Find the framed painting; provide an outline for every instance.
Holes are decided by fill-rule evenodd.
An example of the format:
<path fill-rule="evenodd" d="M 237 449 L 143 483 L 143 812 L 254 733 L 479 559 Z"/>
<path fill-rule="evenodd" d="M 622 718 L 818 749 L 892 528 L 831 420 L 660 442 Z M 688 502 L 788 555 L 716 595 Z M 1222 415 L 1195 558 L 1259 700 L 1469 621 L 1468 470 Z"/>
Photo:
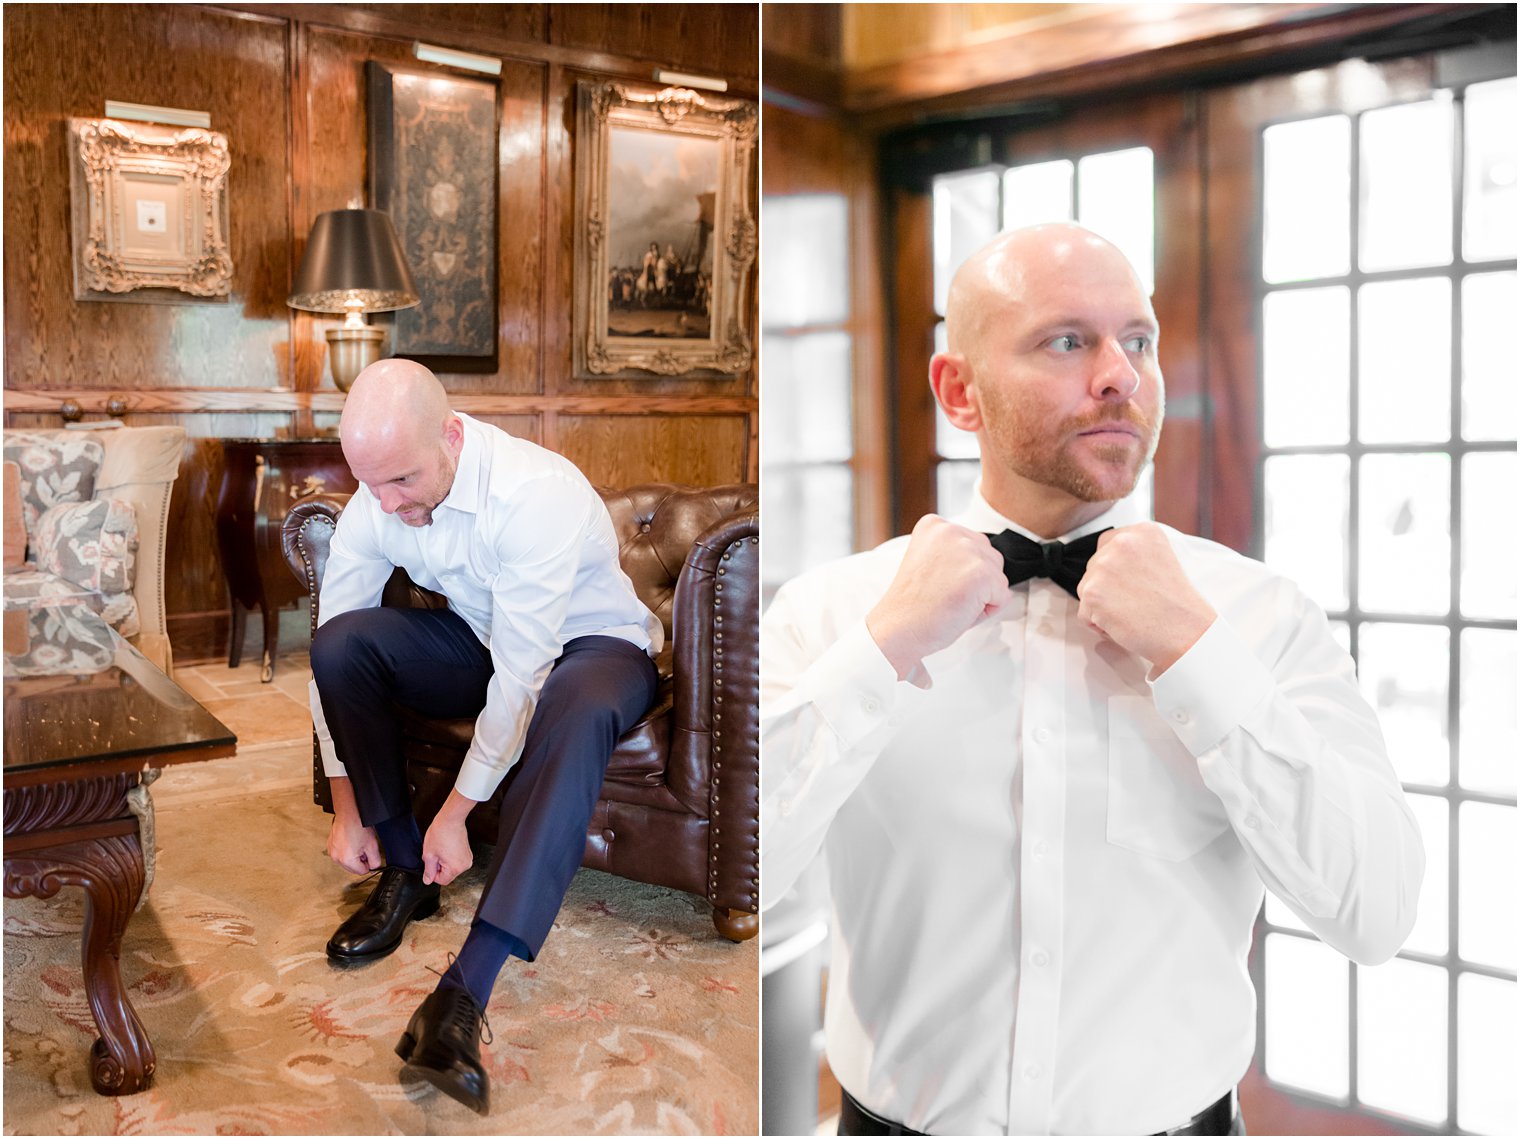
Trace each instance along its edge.
<path fill-rule="evenodd" d="M 108 119 L 70 119 L 69 128 L 75 299 L 159 302 L 226 302 L 230 294 L 233 265 L 230 254 L 227 178 L 231 160 L 226 135 L 204 129 L 167 127 Z"/>
<path fill-rule="evenodd" d="M 395 70 L 370 60 L 366 64 L 369 116 L 369 194 L 371 207 L 389 213 L 422 298 L 419 306 L 394 313 L 391 354 L 420 360 L 439 370 L 464 371 L 493 367 L 497 351 L 497 265 L 498 101 L 496 83 L 439 73 Z"/>
<path fill-rule="evenodd" d="M 746 295 L 758 244 L 750 191 L 758 121 L 755 104 L 676 88 L 642 91 L 620 83 L 582 81 L 580 85 L 576 169 L 574 356 L 577 378 L 741 373 L 750 367 L 753 353 Z"/>

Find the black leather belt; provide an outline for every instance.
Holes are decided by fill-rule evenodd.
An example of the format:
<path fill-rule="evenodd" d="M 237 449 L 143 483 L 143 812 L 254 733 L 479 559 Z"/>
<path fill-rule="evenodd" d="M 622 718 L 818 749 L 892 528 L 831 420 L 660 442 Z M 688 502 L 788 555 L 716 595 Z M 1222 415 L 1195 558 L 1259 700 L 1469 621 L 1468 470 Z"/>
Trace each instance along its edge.
<path fill-rule="evenodd" d="M 864 1107 L 847 1092 L 842 1089 L 842 1098 L 838 1135 L 881 1136 L 917 1136 L 925 1134 L 879 1116 Z M 1236 1089 L 1232 1088 L 1228 1093 L 1196 1115 L 1184 1125 L 1156 1134 L 1167 1136 L 1200 1135 L 1232 1135 L 1239 1109 Z"/>
<path fill-rule="evenodd" d="M 1235 1125 L 1239 1117 L 1238 1091 L 1232 1087 L 1228 1093 L 1196 1115 L 1186 1125 L 1156 1134 L 1172 1136 L 1193 1135 L 1209 1135 L 1224 1136 L 1236 1133 Z"/>
<path fill-rule="evenodd" d="M 918 1136 L 927 1134 L 910 1129 L 901 1124 L 890 1121 L 866 1109 L 847 1091 L 841 1088 L 842 1099 L 837 1134 L 841 1136 Z"/>

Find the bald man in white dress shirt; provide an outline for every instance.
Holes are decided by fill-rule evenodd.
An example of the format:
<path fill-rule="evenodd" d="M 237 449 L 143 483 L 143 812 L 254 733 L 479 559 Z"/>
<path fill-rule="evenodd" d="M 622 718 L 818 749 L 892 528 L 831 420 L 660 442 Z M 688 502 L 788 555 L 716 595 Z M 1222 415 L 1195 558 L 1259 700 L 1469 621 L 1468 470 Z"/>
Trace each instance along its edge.
<path fill-rule="evenodd" d="M 845 1092 L 840 1134 L 1242 1134 L 1235 1089 L 1255 1048 L 1255 997 L 1246 966 L 1254 919 L 1269 888 L 1321 939 L 1358 963 L 1380 963 L 1395 954 L 1412 926 L 1425 862 L 1420 837 L 1349 659 L 1318 608 L 1292 582 L 1227 548 L 1146 520 L 1129 496 L 1156 447 L 1165 409 L 1156 320 L 1146 292 L 1120 251 L 1087 230 L 1063 223 L 1008 232 L 971 257 L 951 284 L 947 350 L 932 359 L 930 383 L 950 423 L 977 435 L 983 462 L 975 500 L 954 520 L 926 515 L 908 536 L 805 574 L 783 587 L 762 622 L 762 905 L 778 901 L 820 850 L 826 851 L 835 921 L 826 1020 L 829 1061 Z"/>

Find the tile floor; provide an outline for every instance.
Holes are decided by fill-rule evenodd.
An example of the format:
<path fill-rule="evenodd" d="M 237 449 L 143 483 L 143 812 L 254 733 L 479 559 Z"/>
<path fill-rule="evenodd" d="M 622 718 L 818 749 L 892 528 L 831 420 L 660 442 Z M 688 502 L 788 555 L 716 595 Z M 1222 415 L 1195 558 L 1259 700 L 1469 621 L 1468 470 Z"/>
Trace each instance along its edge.
<path fill-rule="evenodd" d="M 175 666 L 175 681 L 238 735 L 240 751 L 243 747 L 301 739 L 310 732 L 307 692 L 311 675 L 308 656 L 304 652 L 283 654 L 277 659 L 274 678 L 267 684 L 260 681 L 257 654 L 246 654 L 242 664 L 234 670 L 219 662 Z"/>
<path fill-rule="evenodd" d="M 229 788 L 251 791 L 311 785 L 311 725 L 306 692 L 311 675 L 307 653 L 294 651 L 278 657 L 274 678 L 267 685 L 259 680 L 258 653 L 246 654 L 239 668 L 230 670 L 223 661 L 175 666 L 174 680 L 238 736 L 237 754 L 225 759 L 169 766 L 154 787 L 153 798 L 160 806 L 228 793 Z"/>

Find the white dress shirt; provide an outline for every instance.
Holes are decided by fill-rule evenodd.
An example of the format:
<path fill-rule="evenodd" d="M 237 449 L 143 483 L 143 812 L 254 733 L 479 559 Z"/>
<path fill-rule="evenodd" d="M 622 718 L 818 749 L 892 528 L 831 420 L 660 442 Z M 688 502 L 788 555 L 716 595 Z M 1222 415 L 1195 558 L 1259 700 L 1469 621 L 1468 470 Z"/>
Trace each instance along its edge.
<path fill-rule="evenodd" d="M 565 644 L 577 637 L 595 634 L 624 639 L 655 656 L 663 643 L 663 626 L 638 598 L 620 563 L 617 537 L 603 501 L 577 467 L 564 457 L 463 414 L 464 443 L 451 489 L 426 527 L 413 527 L 386 513 L 362 484 L 341 513 L 321 585 L 319 625 L 348 610 L 377 606 L 393 567 L 404 568 L 415 584 L 443 594 L 491 654 L 495 672 L 455 786 L 464 797 L 486 800 L 521 755 L 526 729 L 544 680 Z M 328 776 L 343 776 L 346 769 L 337 758 L 313 681 L 310 703 Z"/>
<path fill-rule="evenodd" d="M 1380 962 L 1396 952 L 1412 925 L 1424 864 L 1422 844 L 1370 710 L 1322 612 L 1288 580 L 1220 545 L 1166 529 L 1183 569 L 1220 616 L 1197 643 L 1157 680 L 1147 681 L 1148 664 L 1087 628 L 1071 596 L 1045 578 L 1018 585 L 1007 608 L 927 659 L 912 683 L 900 682 L 863 623 L 902 561 L 906 537 L 805 574 L 781 589 L 762 622 L 762 904 L 778 901 L 821 848 L 826 851 L 835 921 L 826 1014 L 827 1054 L 840 1083 L 869 1109 L 921 1132 L 952 1134 L 1149 1134 L 1180 1125 L 1229 1090 L 1250 1066 L 1256 1001 L 1246 965 L 1254 918 L 1269 887 L 1323 940 L 1358 962 Z M 957 523 L 990 533 L 1019 528 L 978 497 Z M 1144 520 L 1129 499 L 1064 539 Z"/>

